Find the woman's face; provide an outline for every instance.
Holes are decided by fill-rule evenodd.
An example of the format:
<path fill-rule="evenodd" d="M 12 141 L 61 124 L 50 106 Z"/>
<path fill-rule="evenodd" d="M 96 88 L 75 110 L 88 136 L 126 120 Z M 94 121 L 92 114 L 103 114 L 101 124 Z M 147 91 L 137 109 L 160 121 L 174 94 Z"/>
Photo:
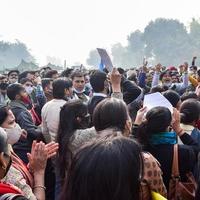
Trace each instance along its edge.
<path fill-rule="evenodd" d="M 16 123 L 15 122 L 15 117 L 11 110 L 9 108 L 8 113 L 8 114 L 5 120 L 2 124 L 1 127 L 3 128 L 10 129 L 8 128 L 13 128 L 14 127 Z"/>

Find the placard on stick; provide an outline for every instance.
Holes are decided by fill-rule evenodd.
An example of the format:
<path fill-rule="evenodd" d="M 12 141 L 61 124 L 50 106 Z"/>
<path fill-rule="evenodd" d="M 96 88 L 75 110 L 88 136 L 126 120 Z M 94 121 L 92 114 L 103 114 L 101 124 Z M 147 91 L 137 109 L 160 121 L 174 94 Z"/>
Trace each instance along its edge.
<path fill-rule="evenodd" d="M 110 57 L 105 49 L 97 48 L 97 50 L 101 58 L 103 63 L 108 71 L 111 72 L 113 68 L 113 65 L 111 60 Z"/>

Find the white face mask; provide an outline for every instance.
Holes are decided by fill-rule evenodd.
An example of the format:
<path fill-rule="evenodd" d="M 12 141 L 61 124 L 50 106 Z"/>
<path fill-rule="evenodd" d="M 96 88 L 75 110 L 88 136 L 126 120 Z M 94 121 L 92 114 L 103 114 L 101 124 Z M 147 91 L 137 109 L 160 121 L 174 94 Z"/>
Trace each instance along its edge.
<path fill-rule="evenodd" d="M 32 93 L 33 89 L 33 87 L 29 86 L 25 86 L 25 88 L 26 92 L 30 95 Z"/>
<path fill-rule="evenodd" d="M 22 134 L 22 130 L 20 126 L 17 124 L 16 123 L 15 127 L 7 129 L 5 129 L 6 133 L 7 133 L 7 137 L 8 137 L 7 143 L 12 145 L 18 142 Z"/>

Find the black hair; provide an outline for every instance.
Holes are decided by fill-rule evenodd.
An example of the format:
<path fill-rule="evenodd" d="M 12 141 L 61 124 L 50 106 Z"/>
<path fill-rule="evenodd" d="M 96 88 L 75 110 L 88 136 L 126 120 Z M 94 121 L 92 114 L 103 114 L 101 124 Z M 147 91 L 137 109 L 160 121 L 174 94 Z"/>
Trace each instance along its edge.
<path fill-rule="evenodd" d="M 181 118 L 181 122 L 185 124 L 190 124 L 197 121 L 198 119 L 199 121 L 200 113 L 200 102 L 198 100 L 194 99 L 188 99 L 184 101 L 181 106 L 180 110 Z"/>
<path fill-rule="evenodd" d="M 139 125 L 136 136 L 137 137 L 139 142 L 145 146 L 145 145 L 149 145 L 149 140 L 151 137 L 151 135 L 163 132 L 165 132 L 170 125 L 171 121 L 172 121 L 172 117 L 171 113 L 169 109 L 165 107 L 155 107 L 148 111 L 146 115 L 146 121 L 145 121 L 141 123 L 143 124 Z"/>
<path fill-rule="evenodd" d="M 126 104 L 130 104 L 132 102 L 141 94 L 142 90 L 134 83 L 129 80 L 124 80 L 122 85 L 123 95 L 123 100 L 124 100 Z"/>
<path fill-rule="evenodd" d="M 160 80 L 162 80 L 165 75 L 167 74 L 171 75 L 170 71 L 168 70 L 164 70 L 166 71 L 161 72 L 160 76 Z"/>
<path fill-rule="evenodd" d="M 71 77 L 72 81 L 75 77 L 84 77 L 84 73 L 83 72 L 79 70 L 75 70 L 71 75 Z"/>
<path fill-rule="evenodd" d="M 164 92 L 163 95 L 172 105 L 175 109 L 176 108 L 178 103 L 181 99 L 179 94 L 176 92 L 172 90 L 168 90 Z"/>
<path fill-rule="evenodd" d="M 58 74 L 58 71 L 56 70 L 51 70 L 47 72 L 46 72 L 44 76 L 44 78 L 52 78 L 54 74 Z"/>
<path fill-rule="evenodd" d="M 95 93 L 96 92 L 102 92 L 104 89 L 104 84 L 107 78 L 107 74 L 104 72 L 97 70 L 91 74 L 90 79 L 90 83 Z"/>
<path fill-rule="evenodd" d="M 9 85 L 7 89 L 7 94 L 8 98 L 12 101 L 13 100 L 15 100 L 16 96 L 16 95 L 20 94 L 20 91 L 21 93 L 24 89 L 24 88 L 21 84 L 15 83 L 10 85 Z"/>
<path fill-rule="evenodd" d="M 141 152 L 141 148 L 135 141 L 130 139 L 114 133 L 115 134 L 109 135 L 104 135 L 88 144 L 80 149 L 78 153 L 74 157 L 70 169 L 68 173 L 68 178 L 63 189 L 62 200 L 122 200 L 139 200 L 140 188 L 140 179 L 143 167 L 142 157 Z"/>
<path fill-rule="evenodd" d="M 27 75 L 30 74 L 35 74 L 35 71 L 25 71 L 20 74 L 19 75 L 19 81 L 23 78 L 27 78 Z"/>
<path fill-rule="evenodd" d="M 53 79 L 49 78 L 43 78 L 42 81 L 42 87 L 44 91 L 45 87 L 47 87 L 52 81 L 53 83 Z"/>
<path fill-rule="evenodd" d="M 53 97 L 57 99 L 64 99 L 65 95 L 65 89 L 70 89 L 68 88 L 72 87 L 72 81 L 69 79 L 64 79 L 60 78 L 55 80 L 54 80 L 52 84 L 53 90 Z"/>
<path fill-rule="evenodd" d="M 154 93 L 158 92 L 161 93 L 168 89 L 167 87 L 166 90 L 163 86 L 157 85 L 159 86 L 156 86 L 152 88 L 151 88 L 150 92 L 151 94 Z"/>
<path fill-rule="evenodd" d="M 26 78 L 22 78 L 21 80 L 20 78 L 20 83 L 23 84 L 25 84 L 27 82 L 31 82 L 32 84 L 32 81 L 30 79 Z"/>
<path fill-rule="evenodd" d="M 60 76 L 62 77 L 66 77 L 69 78 L 70 77 L 73 70 L 74 69 L 68 68 L 63 71 L 62 72 Z"/>
<path fill-rule="evenodd" d="M 65 178 L 65 174 L 70 162 L 72 154 L 71 150 L 69 147 L 70 140 L 73 135 L 74 131 L 78 129 L 82 129 L 87 128 L 88 124 L 85 123 L 85 116 L 88 114 L 87 105 L 85 104 L 80 100 L 74 100 L 67 102 L 61 109 L 60 113 L 60 117 L 59 128 L 57 136 L 57 141 L 59 144 L 59 148 L 57 160 L 59 166 L 60 166 L 59 170 L 61 178 Z M 78 119 L 76 118 L 80 118 L 80 122 Z"/>
<path fill-rule="evenodd" d="M 186 92 L 181 96 L 181 100 L 182 102 L 186 100 L 191 98 L 196 99 L 198 99 L 198 97 L 196 93 L 194 92 Z"/>
<path fill-rule="evenodd" d="M 4 135 L 2 130 L 1 129 L 0 134 L 0 153 L 5 153 L 7 156 L 9 151 L 8 149 L 7 138 L 7 134 L 5 133 Z"/>
<path fill-rule="evenodd" d="M 2 90 L 6 90 L 9 85 L 8 83 L 0 83 L 0 89 Z"/>
<path fill-rule="evenodd" d="M 0 126 L 3 124 L 6 119 L 7 118 L 9 109 L 6 105 L 0 104 Z"/>
<path fill-rule="evenodd" d="M 113 98 L 106 98 L 97 105 L 94 110 L 93 117 L 93 123 L 96 130 L 99 131 L 109 128 L 117 128 L 121 131 L 123 132 L 125 128 L 126 122 L 127 121 L 129 117 L 128 115 L 128 111 L 127 107 L 123 101 Z"/>
<path fill-rule="evenodd" d="M 19 75 L 20 72 L 17 70 L 10 70 L 8 73 L 8 77 L 9 77 L 11 73 L 17 73 Z"/>

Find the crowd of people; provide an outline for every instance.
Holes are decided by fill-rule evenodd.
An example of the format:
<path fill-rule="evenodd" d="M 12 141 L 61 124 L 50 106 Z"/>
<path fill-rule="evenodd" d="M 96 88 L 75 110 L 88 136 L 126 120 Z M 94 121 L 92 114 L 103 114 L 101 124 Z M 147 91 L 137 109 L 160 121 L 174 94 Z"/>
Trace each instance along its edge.
<path fill-rule="evenodd" d="M 200 70 L 195 64 L 195 57 L 190 67 L 186 62 L 178 67 L 171 66 L 167 67 L 161 65 L 149 66 L 145 62 L 142 67 L 125 70 L 121 68 L 113 68 L 111 72 L 104 70 L 65 69 L 62 73 L 48 67 L 37 71 L 24 71 L 12 70 L 7 74 L 0 74 L 0 199 L 57 200 L 149 200 L 154 199 L 185 200 L 200 199 L 200 117 Z M 160 92 L 173 106 L 173 112 L 163 105 L 149 109 L 143 105 L 144 95 Z"/>

